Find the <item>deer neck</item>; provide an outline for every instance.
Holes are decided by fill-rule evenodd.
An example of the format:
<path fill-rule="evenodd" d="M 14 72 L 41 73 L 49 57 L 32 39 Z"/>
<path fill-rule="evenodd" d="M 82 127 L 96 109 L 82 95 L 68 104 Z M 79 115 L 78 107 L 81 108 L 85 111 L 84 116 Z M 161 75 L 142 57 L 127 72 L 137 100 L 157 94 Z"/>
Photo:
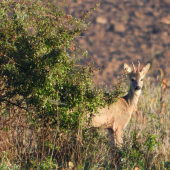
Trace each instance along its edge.
<path fill-rule="evenodd" d="M 137 91 L 130 89 L 127 95 L 123 97 L 126 101 L 130 108 L 135 109 L 137 105 L 141 91 L 142 90 L 135 90 Z"/>

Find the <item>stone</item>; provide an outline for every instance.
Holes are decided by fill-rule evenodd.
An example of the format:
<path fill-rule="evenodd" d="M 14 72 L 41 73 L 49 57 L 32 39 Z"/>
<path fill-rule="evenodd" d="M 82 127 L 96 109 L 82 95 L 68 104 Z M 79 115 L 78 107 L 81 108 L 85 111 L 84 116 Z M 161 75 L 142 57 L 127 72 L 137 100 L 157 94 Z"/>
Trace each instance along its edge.
<path fill-rule="evenodd" d="M 114 31 L 117 32 L 124 32 L 126 29 L 124 24 L 122 23 L 115 23 L 114 26 Z"/>
<path fill-rule="evenodd" d="M 107 22 L 107 18 L 100 16 L 99 15 L 96 19 L 96 23 L 101 24 L 106 24 Z"/>

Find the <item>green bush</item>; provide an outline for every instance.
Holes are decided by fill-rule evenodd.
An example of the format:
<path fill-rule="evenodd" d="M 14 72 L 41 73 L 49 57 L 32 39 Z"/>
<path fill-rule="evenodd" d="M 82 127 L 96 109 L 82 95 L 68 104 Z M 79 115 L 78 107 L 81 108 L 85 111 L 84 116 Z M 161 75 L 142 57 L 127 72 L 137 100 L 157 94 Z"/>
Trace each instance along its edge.
<path fill-rule="evenodd" d="M 100 4 L 97 4 L 88 11 L 83 13 L 80 18 L 75 18 L 70 15 L 66 15 L 59 5 L 58 1 L 55 6 L 49 1 L 44 1 L 22 2 L 2 1 L 0 9 L 0 64 L 0 80 L 2 85 L 0 90 L 1 116 L 3 126 L 2 130 L 7 133 L 3 140 L 8 140 L 12 145 L 5 145 L 6 149 L 10 154 L 11 160 L 18 162 L 19 160 L 20 167 L 34 166 L 37 169 L 40 165 L 44 166 L 50 162 L 50 167 L 52 166 L 53 158 L 56 153 L 65 154 L 64 158 L 57 161 L 61 164 L 70 160 L 73 153 L 73 149 L 80 141 L 76 136 L 80 136 L 85 139 L 87 115 L 97 110 L 97 107 L 102 107 L 107 103 L 114 102 L 117 97 L 121 92 L 120 88 L 116 87 L 114 92 L 106 93 L 100 88 L 92 87 L 93 83 L 92 79 L 94 71 L 93 64 L 82 66 L 77 65 L 75 61 L 80 56 L 87 56 L 87 51 L 76 46 L 75 38 L 87 29 L 86 17 Z M 63 153 L 62 143 L 65 138 L 69 138 L 64 147 L 73 146 L 67 150 Z M 78 155 L 87 147 L 80 145 Z M 15 140 L 11 135 L 15 135 Z"/>
<path fill-rule="evenodd" d="M 59 112 L 60 120 L 60 129 L 71 129 L 79 126 L 78 117 L 83 115 L 87 111 L 93 111 L 96 106 L 102 106 L 106 103 L 102 100 L 103 94 L 102 90 L 92 89 L 92 79 L 94 68 L 90 65 L 85 67 L 76 65 L 73 56 L 81 55 L 77 52 L 81 50 L 76 45 L 75 38 L 87 29 L 87 25 L 85 22 L 86 15 L 84 14 L 80 19 L 66 16 L 64 12 L 57 5 L 55 6 L 48 2 L 44 3 L 40 1 L 36 1 L 28 5 L 24 4 L 8 2 L 1 2 L 1 11 L 0 15 L 1 23 L 0 38 L 1 36 L 0 49 L 1 56 L 0 60 L 1 64 L 0 72 L 1 80 L 5 84 L 1 90 L 4 92 L 1 96 L 1 103 L 4 102 L 15 105 L 24 109 L 31 115 L 36 112 L 36 116 L 32 116 L 33 121 L 40 119 L 47 123 L 50 118 L 50 124 L 56 126 L 58 117 L 57 116 L 57 112 Z M 88 54 L 85 50 L 82 55 L 86 55 Z"/>

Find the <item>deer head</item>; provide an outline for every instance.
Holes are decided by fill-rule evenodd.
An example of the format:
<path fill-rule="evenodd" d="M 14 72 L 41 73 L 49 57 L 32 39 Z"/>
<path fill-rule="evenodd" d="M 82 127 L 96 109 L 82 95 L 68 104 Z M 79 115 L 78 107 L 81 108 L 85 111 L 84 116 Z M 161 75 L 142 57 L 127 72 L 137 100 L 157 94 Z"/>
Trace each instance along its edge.
<path fill-rule="evenodd" d="M 149 63 L 144 67 L 140 70 L 140 63 L 138 60 L 138 66 L 137 71 L 133 63 L 132 62 L 133 71 L 130 66 L 127 65 L 129 64 L 124 63 L 124 69 L 126 73 L 127 73 L 130 80 L 130 89 L 135 91 L 140 90 L 141 90 L 141 89 L 143 85 L 143 79 L 148 72 L 150 68 L 150 63 Z"/>

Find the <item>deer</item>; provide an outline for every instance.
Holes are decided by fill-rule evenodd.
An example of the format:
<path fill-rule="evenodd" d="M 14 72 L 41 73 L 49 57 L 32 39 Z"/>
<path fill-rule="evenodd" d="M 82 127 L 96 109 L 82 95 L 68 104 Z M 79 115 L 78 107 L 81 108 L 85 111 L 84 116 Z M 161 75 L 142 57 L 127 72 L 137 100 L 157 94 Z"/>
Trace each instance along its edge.
<path fill-rule="evenodd" d="M 143 80 L 150 68 L 150 63 L 149 63 L 144 67 L 140 70 L 140 63 L 138 60 L 138 66 L 137 71 L 132 61 L 132 65 L 133 69 L 131 69 L 131 68 L 128 64 L 124 63 L 124 70 L 128 77 L 129 77 L 130 83 L 130 88 L 128 92 L 125 96 L 118 98 L 118 100 L 109 106 L 107 104 L 104 108 L 98 109 L 99 113 L 95 113 L 92 118 L 92 123 L 94 128 L 102 127 L 108 130 L 108 134 L 111 141 L 112 142 L 116 143 L 116 140 L 119 144 L 123 145 L 123 129 L 126 127 L 130 120 L 133 112 L 136 110 L 138 102 L 141 92 L 143 84 Z"/>

